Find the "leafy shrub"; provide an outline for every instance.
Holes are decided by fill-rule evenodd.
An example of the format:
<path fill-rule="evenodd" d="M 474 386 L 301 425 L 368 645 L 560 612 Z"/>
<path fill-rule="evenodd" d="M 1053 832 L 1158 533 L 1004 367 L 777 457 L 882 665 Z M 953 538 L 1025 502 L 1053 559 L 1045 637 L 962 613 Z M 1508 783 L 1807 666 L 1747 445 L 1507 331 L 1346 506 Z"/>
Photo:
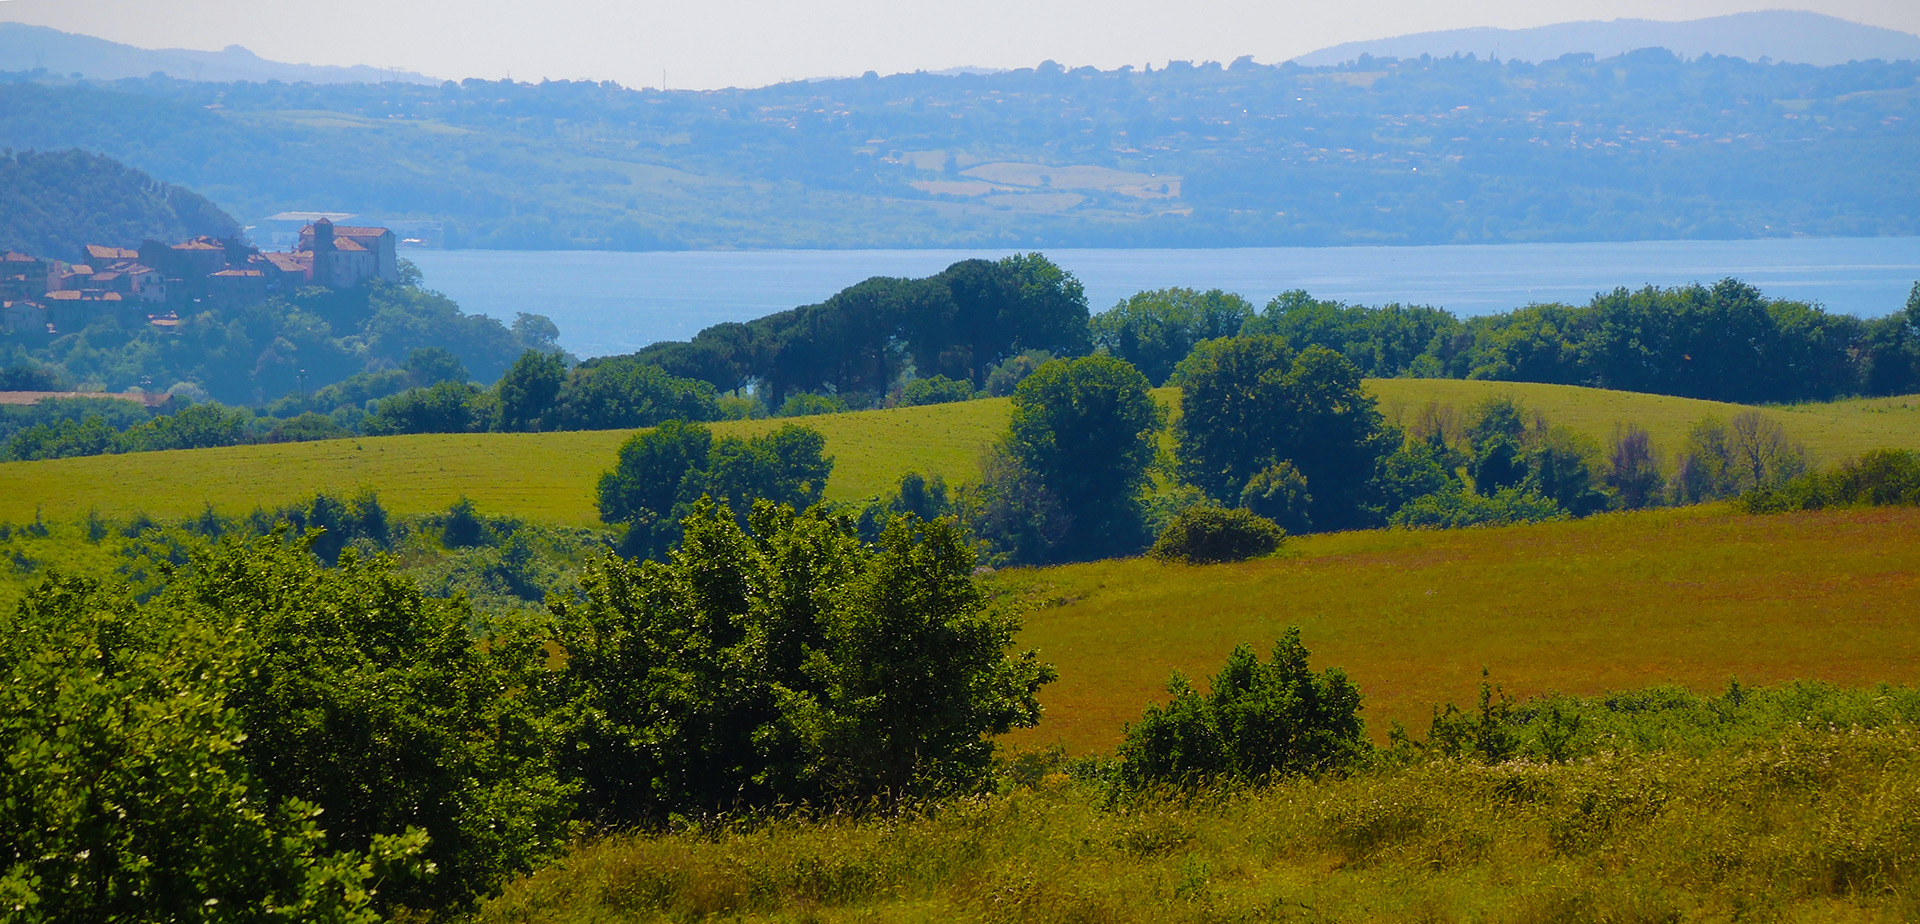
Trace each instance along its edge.
<path fill-rule="evenodd" d="M 781 404 L 776 414 L 779 417 L 795 417 L 842 413 L 849 410 L 847 403 L 837 396 L 802 392 L 788 396 Z"/>
<path fill-rule="evenodd" d="M 1044 350 L 1028 350 L 1009 357 L 1005 360 L 991 367 L 985 381 L 985 390 L 989 396 L 1000 397 L 1010 396 L 1021 382 L 1039 368 L 1057 357 Z"/>
<path fill-rule="evenodd" d="M 1288 462 L 1280 462 L 1254 475 L 1242 490 L 1239 500 L 1242 508 L 1275 522 L 1291 533 L 1299 534 L 1312 531 L 1309 510 L 1312 501 L 1305 477 Z"/>
<path fill-rule="evenodd" d="M 798 801 L 833 802 L 934 792 L 980 783 L 989 767 L 993 735 L 1038 721 L 1037 689 L 1055 676 L 1030 653 L 1008 656 L 1019 621 L 995 609 L 972 574 L 976 558 L 952 522 L 895 518 L 872 546 L 861 542 L 844 518 L 756 503 L 746 532 L 727 509 L 703 497 L 682 524 L 686 539 L 665 562 L 633 562 L 608 554 L 583 575 L 584 600 L 555 604 L 564 668 L 551 675 L 547 698 L 568 719 L 561 753 L 569 772 L 584 784 L 592 814 L 604 821 L 658 821 L 675 814 Z"/>
<path fill-rule="evenodd" d="M 1287 532 L 1273 521 L 1245 509 L 1210 506 L 1195 506 L 1182 511 L 1158 537 L 1150 552 L 1153 557 L 1163 560 L 1200 564 L 1238 561 L 1272 553 L 1282 544 Z"/>
<path fill-rule="evenodd" d="M 1337 667 L 1313 675 L 1297 627 L 1290 627 L 1277 643 L 1269 661 L 1263 664 L 1249 647 L 1237 645 L 1205 695 L 1197 692 L 1177 672 L 1167 684 L 1173 699 L 1165 706 L 1149 706 L 1138 723 L 1129 723 L 1120 750 L 1122 783 L 1133 789 L 1166 784 L 1194 784 L 1219 777 L 1252 782 L 1287 775 L 1333 771 L 1350 766 L 1371 750 L 1360 715 L 1361 693 Z"/>
<path fill-rule="evenodd" d="M 1740 497 L 1741 506 L 1750 513 L 1767 513 L 1850 506 L 1920 505 L 1920 454 L 1905 450 L 1879 449 L 1839 464 L 1826 473 L 1810 472 L 1774 487 L 1755 487 Z"/>
<path fill-rule="evenodd" d="M 384 435 L 430 433 L 461 433 L 486 430 L 493 416 L 489 395 L 469 382 L 444 381 L 425 388 L 417 388 L 377 401 L 372 414 L 361 425 L 367 435 Z"/>
<path fill-rule="evenodd" d="M 932 377 L 916 379 L 906 384 L 901 394 L 900 404 L 904 406 L 919 406 L 970 400 L 976 395 L 971 383 L 937 375 Z"/>
<path fill-rule="evenodd" d="M 1455 485 L 1444 490 L 1410 501 L 1391 517 L 1392 525 L 1415 528 L 1459 528 L 1541 522 L 1566 519 L 1568 514 L 1552 500 L 1514 486 L 1501 489 L 1491 496 L 1467 492 L 1462 486 Z"/>
<path fill-rule="evenodd" d="M 705 426 L 677 421 L 670 421 L 629 438 L 620 448 L 615 467 L 601 476 L 596 497 L 602 522 L 627 524 L 625 548 L 630 554 L 660 556 L 679 539 L 681 522 L 702 495 L 709 495 L 736 510 L 748 511 L 755 500 L 765 499 L 804 508 L 819 502 L 834 461 L 824 454 L 825 437 L 817 431 L 797 424 L 786 424 L 777 431 L 743 440 L 732 436 L 715 439 Z"/>

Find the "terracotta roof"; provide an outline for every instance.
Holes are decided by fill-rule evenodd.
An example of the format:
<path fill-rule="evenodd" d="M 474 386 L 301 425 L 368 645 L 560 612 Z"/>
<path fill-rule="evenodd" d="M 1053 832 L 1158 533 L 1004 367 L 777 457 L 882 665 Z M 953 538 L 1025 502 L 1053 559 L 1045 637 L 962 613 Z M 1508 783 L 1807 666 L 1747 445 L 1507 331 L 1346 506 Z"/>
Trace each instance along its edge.
<path fill-rule="evenodd" d="M 132 259 L 139 257 L 137 251 L 111 246 L 90 244 L 85 246 L 85 251 L 90 259 L 106 262 L 117 260 Z"/>
<path fill-rule="evenodd" d="M 39 262 L 38 258 L 36 258 L 27 254 L 10 251 L 4 254 L 4 262 Z"/>
<path fill-rule="evenodd" d="M 89 293 L 76 290 L 64 290 L 46 293 L 46 298 L 57 301 L 122 301 L 120 294 L 115 292 L 95 293 Z"/>
<path fill-rule="evenodd" d="M 382 227 L 348 226 L 340 226 L 336 225 L 334 231 L 337 238 L 342 236 L 353 237 L 371 237 L 376 238 L 382 235 L 392 235 L 392 230 Z"/>
<path fill-rule="evenodd" d="M 267 262 L 284 272 L 305 272 L 311 262 L 311 253 L 305 253 L 296 254 L 292 253 L 269 252 L 261 255 Z"/>
<path fill-rule="evenodd" d="M 90 275 L 95 272 L 90 265 L 82 264 L 70 266 L 63 274 L 63 276 Z"/>
<path fill-rule="evenodd" d="M 336 250 L 343 252 L 368 252 L 368 248 L 355 241 L 350 237 L 336 237 L 333 243 Z"/>
<path fill-rule="evenodd" d="M 105 282 L 120 278 L 121 273 L 114 271 L 94 273 L 92 279 L 96 282 Z"/>
<path fill-rule="evenodd" d="M 254 269 L 229 269 L 210 274 L 214 277 L 261 277 L 265 275 L 262 271 Z"/>
<path fill-rule="evenodd" d="M 202 238 L 197 238 L 190 241 L 172 245 L 172 249 L 179 250 L 225 250 L 224 246 L 217 242 Z"/>

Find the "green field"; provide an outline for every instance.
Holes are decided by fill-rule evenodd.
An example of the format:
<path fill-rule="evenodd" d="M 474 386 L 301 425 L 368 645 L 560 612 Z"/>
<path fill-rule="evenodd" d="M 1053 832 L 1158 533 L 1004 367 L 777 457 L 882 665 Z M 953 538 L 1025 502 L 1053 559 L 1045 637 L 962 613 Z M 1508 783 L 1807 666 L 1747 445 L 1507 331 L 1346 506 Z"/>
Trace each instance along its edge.
<path fill-rule="evenodd" d="M 1848 685 L 1920 681 L 1920 509 L 1890 508 L 1750 516 L 1711 506 L 1594 516 L 1585 520 L 1493 529 L 1355 532 L 1293 539 L 1277 558 L 1218 566 L 1170 565 L 1143 558 L 1001 573 L 994 582 L 1032 606 L 1019 642 L 1059 668 L 1060 680 L 1042 691 L 1043 723 L 1009 737 L 1014 746 L 1064 745 L 1075 754 L 1109 751 L 1148 702 L 1161 700 L 1171 670 L 1202 681 L 1239 642 L 1265 653 L 1287 625 L 1298 624 L 1318 664 L 1343 667 L 1366 695 L 1366 719 L 1377 737 L 1396 719 L 1422 734 L 1434 704 L 1471 702 L 1483 666 L 1516 697 L 1549 692 L 1587 694 L 1673 682 L 1711 693 L 1735 678 L 1753 685 L 1808 678 Z"/>
<path fill-rule="evenodd" d="M 207 504 L 229 514 L 277 504 L 319 489 L 347 490 L 375 485 L 389 509 L 402 514 L 440 510 L 464 494 L 486 512 L 572 525 L 594 522 L 593 486 L 631 430 L 533 434 L 413 435 L 0 464 L 0 522 L 75 516 L 93 508 L 107 515 L 143 511 L 160 517 L 196 513 Z M 1008 406 L 1005 398 L 951 404 L 820 416 L 801 421 L 825 432 L 836 466 L 827 494 L 833 500 L 855 499 L 884 491 L 907 469 L 962 480 L 972 477 L 980 448 L 1004 429 Z M 1741 405 L 1564 386 L 1455 380 L 1384 379 L 1368 381 L 1389 419 L 1410 417 L 1429 401 L 1464 409 L 1489 396 L 1512 395 L 1556 422 L 1604 441 L 1619 422 L 1636 422 L 1651 431 L 1657 448 L 1670 453 L 1694 421 L 1708 414 L 1731 416 Z M 1820 463 L 1881 446 L 1920 449 L 1920 395 L 1769 409 Z M 715 432 L 745 435 L 766 431 L 780 421 L 714 423 Z M 1162 399 L 1177 400 L 1177 390 L 1161 389 Z"/>

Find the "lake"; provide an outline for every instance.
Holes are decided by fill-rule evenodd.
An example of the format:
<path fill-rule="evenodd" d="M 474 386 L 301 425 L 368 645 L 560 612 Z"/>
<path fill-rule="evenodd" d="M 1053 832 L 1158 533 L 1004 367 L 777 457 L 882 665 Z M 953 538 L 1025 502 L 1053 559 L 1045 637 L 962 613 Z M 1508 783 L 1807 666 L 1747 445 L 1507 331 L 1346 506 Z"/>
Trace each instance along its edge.
<path fill-rule="evenodd" d="M 1185 249 L 1054 249 L 1045 254 L 1080 279 L 1095 313 L 1141 290 L 1177 286 L 1226 289 L 1259 305 L 1280 292 L 1299 287 L 1318 297 L 1372 305 L 1397 302 L 1440 306 L 1462 316 L 1499 312 L 1536 302 L 1585 303 L 1597 293 L 1618 287 L 1671 286 L 1738 277 L 1773 297 L 1819 302 L 1832 311 L 1874 318 L 1900 309 L 1920 272 L 1920 237 L 1388 247 Z M 427 285 L 456 299 L 465 310 L 508 320 L 521 311 L 549 316 L 560 326 L 562 345 L 582 357 L 630 352 L 654 341 L 687 339 L 704 327 L 821 301 L 844 287 L 873 276 L 925 277 L 970 257 L 998 258 L 1011 250 L 705 251 L 695 252 L 493 251 L 408 250 L 402 254 L 421 268 Z"/>

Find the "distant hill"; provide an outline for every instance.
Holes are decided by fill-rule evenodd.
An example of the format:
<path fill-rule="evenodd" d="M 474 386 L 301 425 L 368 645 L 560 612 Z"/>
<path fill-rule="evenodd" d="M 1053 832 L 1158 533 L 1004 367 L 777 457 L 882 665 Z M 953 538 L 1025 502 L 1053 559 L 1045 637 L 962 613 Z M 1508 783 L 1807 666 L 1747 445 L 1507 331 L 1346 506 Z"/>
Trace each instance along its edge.
<path fill-rule="evenodd" d="M 176 79 L 221 82 L 230 81 L 336 83 L 373 83 L 395 81 L 435 85 L 440 81 L 417 73 L 364 66 L 345 67 L 282 63 L 263 59 L 237 44 L 216 52 L 180 49 L 146 49 L 45 27 L 0 21 L 0 71 L 24 72 L 42 68 L 54 75 L 80 74 L 99 81 L 146 77 L 158 71 Z"/>
<path fill-rule="evenodd" d="M 1805 11 L 1777 10 L 1736 14 L 1681 22 L 1634 19 L 1573 22 L 1520 30 L 1477 28 L 1430 32 L 1336 45 L 1292 59 L 1304 66 L 1336 65 L 1362 56 L 1410 58 L 1474 54 L 1482 58 L 1495 55 L 1504 60 L 1549 61 L 1570 53 L 1589 53 L 1604 58 L 1643 48 L 1663 47 L 1687 58 L 1708 54 L 1829 66 L 1856 60 L 1920 60 L 1920 36 Z"/>
<path fill-rule="evenodd" d="M 156 180 L 142 172 L 105 156 L 73 150 L 47 153 L 29 151 L 0 155 L 0 250 L 15 250 L 39 256 L 74 261 L 87 243 L 136 248 L 147 238 L 175 241 L 199 235 L 238 237 L 242 230 L 236 221 L 207 199 L 194 192 Z"/>

